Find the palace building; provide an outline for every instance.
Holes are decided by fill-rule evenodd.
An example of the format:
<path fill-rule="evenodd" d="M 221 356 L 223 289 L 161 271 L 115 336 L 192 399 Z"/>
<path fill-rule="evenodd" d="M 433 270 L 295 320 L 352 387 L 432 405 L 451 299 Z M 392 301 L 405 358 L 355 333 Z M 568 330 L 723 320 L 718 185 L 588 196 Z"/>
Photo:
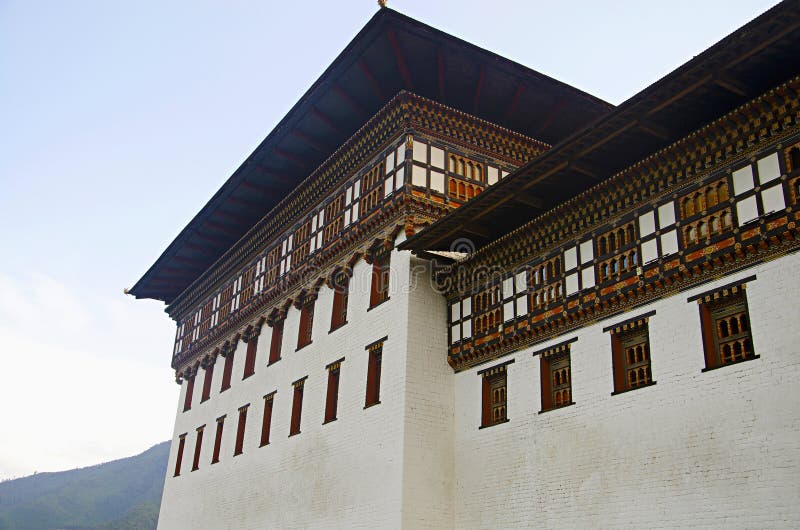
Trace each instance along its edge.
<path fill-rule="evenodd" d="M 800 356 L 796 355 L 800 311 L 800 2 L 786 0 L 617 107 L 387 8 L 382 7 L 131 289 L 132 296 L 162 300 L 178 326 L 171 361 L 181 388 L 158 527 L 163 528 L 466 528 L 717 526 L 777 528 L 800 526 Z"/>

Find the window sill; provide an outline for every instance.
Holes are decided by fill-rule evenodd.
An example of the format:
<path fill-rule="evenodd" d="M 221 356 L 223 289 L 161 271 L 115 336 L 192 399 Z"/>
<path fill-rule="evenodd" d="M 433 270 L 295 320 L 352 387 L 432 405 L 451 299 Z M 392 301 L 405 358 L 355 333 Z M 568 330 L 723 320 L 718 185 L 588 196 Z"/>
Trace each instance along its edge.
<path fill-rule="evenodd" d="M 229 385 L 225 387 L 220 389 L 220 393 L 224 392 L 232 387 Z"/>
<path fill-rule="evenodd" d="M 272 360 L 268 362 L 267 366 L 271 366 L 275 364 L 281 360 L 280 356 L 278 359 Z"/>
<path fill-rule="evenodd" d="M 575 404 L 575 402 L 570 402 L 570 403 L 557 407 L 550 408 L 548 409 L 544 409 L 539 411 L 538 414 L 541 414 L 553 411 L 560 410 L 566 408 Z"/>
<path fill-rule="evenodd" d="M 220 462 L 218 461 L 220 460 L 214 460 L 216 461 L 212 461 L 211 464 L 212 465 L 213 465 Z"/>
<path fill-rule="evenodd" d="M 209 400 L 210 399 L 210 395 L 209 397 L 202 398 L 200 402 L 200 404 L 201 404 Z"/>
<path fill-rule="evenodd" d="M 298 344 L 297 348 L 296 348 L 295 352 L 299 351 L 313 343 L 313 341 L 309 341 L 309 342 L 301 344 Z"/>
<path fill-rule="evenodd" d="M 268 445 L 269 445 L 270 442 L 268 441 L 264 443 L 260 443 L 259 448 L 264 447 Z"/>
<path fill-rule="evenodd" d="M 198 467 L 194 468 L 192 468 L 191 471 L 192 472 L 196 471 L 200 468 Z"/>
<path fill-rule="evenodd" d="M 701 370 L 701 374 L 702 373 L 719 369 L 724 368 L 745 362 L 758 359 L 761 357 L 758 355 L 754 355 L 749 357 L 729 363 L 711 367 L 707 367 Z"/>
<path fill-rule="evenodd" d="M 252 376 L 256 372 L 253 372 L 243 375 L 242 380 L 245 380 Z"/>
<path fill-rule="evenodd" d="M 341 328 L 347 324 L 348 322 L 349 321 L 345 321 L 341 323 L 340 323 L 335 326 L 332 326 L 329 331 L 329 334 Z"/>
<path fill-rule="evenodd" d="M 334 418 L 327 420 L 324 421 L 323 424 L 324 425 L 331 423 L 337 420 L 339 418 L 334 417 Z"/>
<path fill-rule="evenodd" d="M 300 431 L 296 431 L 298 432 L 293 432 L 289 434 L 289 437 L 295 436 L 300 434 L 302 432 Z"/>
<path fill-rule="evenodd" d="M 479 426 L 479 430 L 489 428 L 495 426 L 504 424 L 509 422 L 510 421 L 507 417 L 506 419 L 491 424 Z"/>
<path fill-rule="evenodd" d="M 368 404 L 367 403 L 364 407 L 365 410 L 374 406 L 381 404 L 381 402 L 379 399 L 378 401 Z"/>
<path fill-rule="evenodd" d="M 611 395 L 613 396 L 626 393 L 644 388 L 648 387 L 653 386 L 658 382 L 654 381 L 653 381 L 645 385 L 638 386 L 633 388 L 629 388 L 624 390 L 612 392 Z"/>
<path fill-rule="evenodd" d="M 388 295 L 386 298 L 368 307 L 367 311 L 370 311 L 378 307 L 391 299 Z"/>
<path fill-rule="evenodd" d="M 238 451 L 240 452 L 234 452 L 233 456 L 235 457 L 240 455 L 243 454 L 243 451 Z"/>

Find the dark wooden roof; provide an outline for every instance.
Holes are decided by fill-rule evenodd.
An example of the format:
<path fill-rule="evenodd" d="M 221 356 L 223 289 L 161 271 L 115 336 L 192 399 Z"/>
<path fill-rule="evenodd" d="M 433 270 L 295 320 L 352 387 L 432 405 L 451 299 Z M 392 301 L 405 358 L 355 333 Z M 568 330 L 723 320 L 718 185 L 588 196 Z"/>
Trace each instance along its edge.
<path fill-rule="evenodd" d="M 405 89 L 551 144 L 556 143 L 610 110 L 613 106 L 579 90 L 405 16 L 390 9 L 380 9 L 265 139 L 181 232 L 129 292 L 139 298 L 154 298 L 170 303 L 218 259 L 259 220 L 401 90 Z"/>
<path fill-rule="evenodd" d="M 448 250 L 455 239 L 467 237 L 479 248 L 522 225 L 543 212 L 574 196 L 741 105 L 753 98 L 800 73 L 800 1 L 787 0 L 771 9 L 628 100 L 578 133 L 572 135 L 463 206 L 401 244 L 399 248 L 423 251 Z"/>

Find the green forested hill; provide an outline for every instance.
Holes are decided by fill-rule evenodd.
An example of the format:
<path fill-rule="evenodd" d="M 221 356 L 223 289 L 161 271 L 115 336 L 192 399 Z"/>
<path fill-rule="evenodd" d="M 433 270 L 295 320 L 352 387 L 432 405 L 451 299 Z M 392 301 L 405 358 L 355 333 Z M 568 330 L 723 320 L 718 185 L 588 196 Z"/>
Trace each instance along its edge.
<path fill-rule="evenodd" d="M 169 450 L 169 442 L 162 442 L 139 455 L 89 467 L 62 472 L 36 474 L 31 476 L 0 483 L 0 529 L 68 529 L 72 530 L 95 529 L 150 529 L 156 527 Z"/>

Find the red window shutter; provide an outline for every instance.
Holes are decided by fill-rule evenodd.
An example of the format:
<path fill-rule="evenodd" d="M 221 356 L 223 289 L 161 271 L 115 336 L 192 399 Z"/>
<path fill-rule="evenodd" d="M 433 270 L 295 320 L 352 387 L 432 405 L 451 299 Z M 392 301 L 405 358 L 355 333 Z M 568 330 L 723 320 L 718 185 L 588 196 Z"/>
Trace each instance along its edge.
<path fill-rule="evenodd" d="M 301 311 L 297 348 L 299 349 L 311 343 L 312 339 L 313 318 L 314 312 L 314 301 L 312 300 L 307 302 L 302 306 Z"/>
<path fill-rule="evenodd" d="M 326 403 L 325 416 L 324 421 L 327 422 L 335 420 L 337 416 L 339 377 L 339 368 L 329 370 Z"/>
<path fill-rule="evenodd" d="M 270 354 L 268 364 L 272 364 L 280 360 L 282 342 L 284 319 L 273 323 L 272 334 L 272 338 L 270 346 Z"/>
<path fill-rule="evenodd" d="M 262 423 L 261 441 L 260 445 L 263 446 L 269 444 L 269 440 L 273 405 L 274 394 L 269 394 L 271 395 L 265 396 L 264 411 Z"/>
<path fill-rule="evenodd" d="M 552 390 L 551 383 L 550 362 L 542 355 L 540 355 L 540 367 L 541 389 L 541 403 L 542 411 L 548 410 L 552 408 Z"/>
<path fill-rule="evenodd" d="M 185 438 L 186 434 L 182 434 L 179 438 L 179 443 L 175 465 L 174 476 L 179 476 L 180 474 L 183 455 L 185 444 Z"/>
<path fill-rule="evenodd" d="M 621 341 L 617 333 L 611 333 L 612 353 L 612 363 L 614 378 L 614 392 L 621 392 L 628 389 L 626 377 L 626 366 L 624 358 L 624 353 Z"/>
<path fill-rule="evenodd" d="M 234 456 L 241 454 L 243 451 L 243 445 L 245 430 L 246 423 L 247 411 L 248 406 L 244 406 L 239 409 L 239 415 L 237 433 L 236 441 L 235 446 Z"/>
<path fill-rule="evenodd" d="M 205 369 L 204 381 L 201 399 L 201 402 L 208 400 L 210 397 L 211 387 L 213 376 L 214 364 L 210 363 Z"/>
<path fill-rule="evenodd" d="M 365 406 L 376 404 L 380 402 L 380 381 L 382 354 L 382 350 L 379 346 L 377 349 L 373 349 L 369 354 L 369 360 L 367 378 L 367 382 Z"/>
<path fill-rule="evenodd" d="M 247 344 L 247 348 L 244 371 L 243 378 L 244 379 L 254 374 L 258 339 L 258 337 L 251 337 Z"/>
<path fill-rule="evenodd" d="M 224 367 L 223 376 L 220 392 L 227 390 L 231 385 L 231 379 L 233 366 L 234 356 L 234 352 L 230 351 L 225 359 L 225 363 Z"/>
<path fill-rule="evenodd" d="M 339 279 L 338 284 L 334 289 L 334 293 L 333 308 L 331 320 L 331 331 L 343 325 L 347 322 L 347 310 L 349 283 L 349 279 L 346 275 L 342 274 Z"/>
<path fill-rule="evenodd" d="M 703 344 L 706 364 L 706 368 L 713 368 L 719 365 L 718 357 L 715 346 L 714 337 L 715 331 L 710 310 L 707 304 L 699 304 Z"/>
<path fill-rule="evenodd" d="M 487 427 L 492 424 L 491 407 L 491 386 L 488 378 L 484 376 L 482 378 L 482 415 L 481 426 Z"/>
<path fill-rule="evenodd" d="M 301 415 L 302 408 L 303 390 L 302 384 L 298 385 L 296 383 L 294 390 L 292 412 L 290 430 L 290 435 L 292 435 L 300 433 Z"/>
<path fill-rule="evenodd" d="M 224 421 L 225 417 L 223 416 L 217 420 L 217 425 L 213 452 L 211 464 L 215 463 L 219 461 L 220 448 L 223 431 Z"/>
<path fill-rule="evenodd" d="M 197 429 L 197 434 L 192 469 L 192 471 L 199 469 L 199 460 L 201 452 L 202 440 L 203 438 L 204 426 Z"/>
<path fill-rule="evenodd" d="M 187 379 L 187 387 L 185 396 L 184 407 L 184 411 L 190 410 L 192 405 L 192 399 L 195 376 L 192 376 Z"/>

